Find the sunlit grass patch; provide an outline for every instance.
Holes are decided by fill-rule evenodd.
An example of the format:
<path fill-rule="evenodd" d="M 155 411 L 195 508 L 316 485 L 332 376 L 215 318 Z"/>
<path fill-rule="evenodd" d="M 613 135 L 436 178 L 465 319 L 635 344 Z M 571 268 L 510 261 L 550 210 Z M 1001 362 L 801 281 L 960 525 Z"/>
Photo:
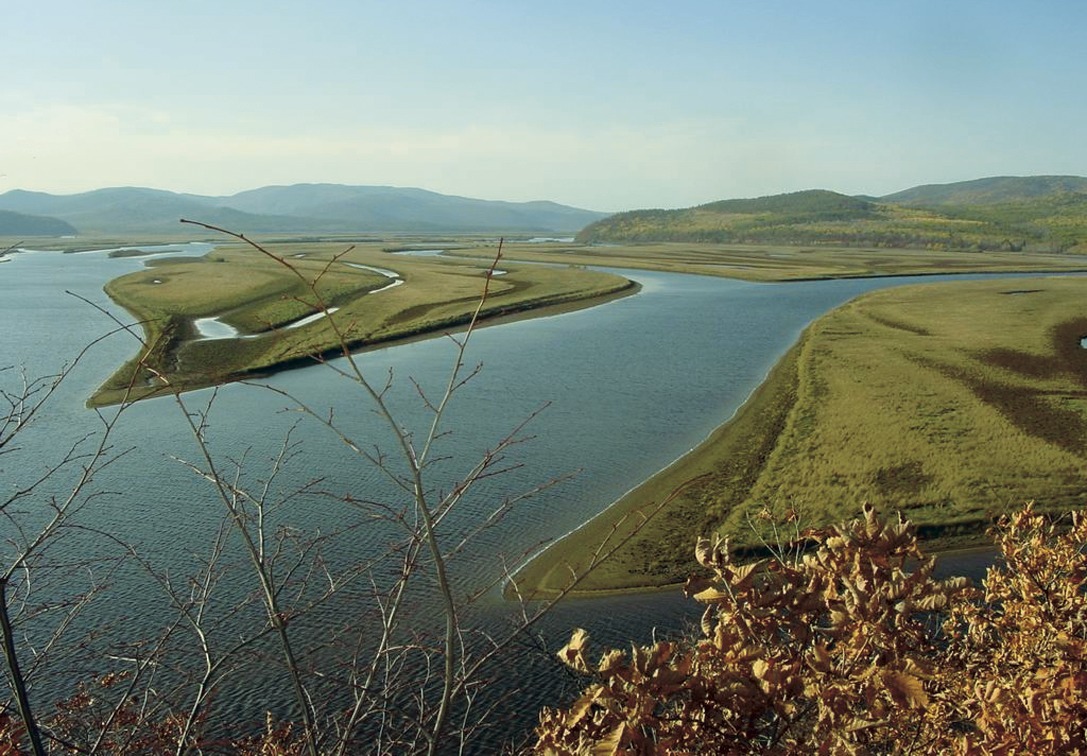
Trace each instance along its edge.
<path fill-rule="evenodd" d="M 719 528 L 743 540 L 745 520 L 755 508 L 786 504 L 805 512 L 814 525 L 824 524 L 864 501 L 909 511 L 919 525 L 954 521 L 969 512 L 995 514 L 1034 498 L 1058 509 L 1076 502 L 1087 489 L 1081 477 L 1087 434 L 1081 403 L 1087 383 L 1087 370 L 1077 342 L 1069 349 L 1067 323 L 1082 318 L 1087 282 L 1082 279 L 1045 279 L 1030 296 L 1007 297 L 1008 281 L 994 281 L 893 289 L 867 295 L 823 318 L 810 329 L 801 346 L 797 402 L 765 468 L 745 499 Z"/>

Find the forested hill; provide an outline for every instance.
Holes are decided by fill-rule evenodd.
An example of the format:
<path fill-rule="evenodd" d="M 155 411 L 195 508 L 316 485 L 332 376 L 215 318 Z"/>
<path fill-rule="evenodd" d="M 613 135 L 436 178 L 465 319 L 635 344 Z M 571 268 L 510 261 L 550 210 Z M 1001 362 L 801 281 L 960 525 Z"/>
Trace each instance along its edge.
<path fill-rule="evenodd" d="M 881 197 L 879 201 L 915 206 L 954 205 L 994 205 L 1026 202 L 1064 194 L 1087 194 L 1087 178 L 1075 176 L 1050 176 L 1008 177 L 993 177 L 955 183 L 922 185 Z"/>
<path fill-rule="evenodd" d="M 785 219 L 800 221 L 831 220 L 853 220 L 870 216 L 873 209 L 873 203 L 868 201 L 824 190 L 810 190 L 793 193 L 751 199 L 737 199 L 720 201 L 701 206 L 705 210 L 726 214 L 774 213 Z"/>
<path fill-rule="evenodd" d="M 907 247 L 946 249 L 1028 249 L 1087 252 L 1087 179 L 1068 176 L 1043 176 L 1035 177 L 1002 177 L 950 184 L 922 186 L 882 197 L 853 197 L 826 190 L 813 190 L 749 199 L 724 200 L 690 208 L 671 210 L 639 210 L 613 215 L 585 227 L 577 238 L 583 242 L 690 242 Z"/>

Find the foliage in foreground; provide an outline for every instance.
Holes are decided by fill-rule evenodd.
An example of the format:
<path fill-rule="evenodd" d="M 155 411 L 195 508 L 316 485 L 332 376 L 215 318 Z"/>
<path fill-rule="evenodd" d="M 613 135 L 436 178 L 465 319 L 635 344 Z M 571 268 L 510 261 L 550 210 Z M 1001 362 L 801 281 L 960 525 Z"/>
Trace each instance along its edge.
<path fill-rule="evenodd" d="M 706 606 L 699 637 L 604 653 L 596 665 L 588 660 L 585 631 L 577 630 L 559 658 L 594 680 L 568 709 L 543 711 L 535 750 L 542 753 L 781 753 L 858 753 L 881 752 L 944 753 L 1081 753 L 1087 750 L 1087 543 L 1087 511 L 1071 515 L 1071 527 L 1038 514 L 1030 507 L 1000 521 L 993 532 L 1003 560 L 990 569 L 982 590 L 970 586 L 966 578 L 934 579 L 934 558 L 923 556 L 909 522 L 885 522 L 866 506 L 862 519 L 805 535 L 816 547 L 805 551 L 780 549 L 776 558 L 744 565 L 733 561 L 726 541 L 699 541 L 696 558 L 713 576 L 689 580 L 686 591 Z"/>

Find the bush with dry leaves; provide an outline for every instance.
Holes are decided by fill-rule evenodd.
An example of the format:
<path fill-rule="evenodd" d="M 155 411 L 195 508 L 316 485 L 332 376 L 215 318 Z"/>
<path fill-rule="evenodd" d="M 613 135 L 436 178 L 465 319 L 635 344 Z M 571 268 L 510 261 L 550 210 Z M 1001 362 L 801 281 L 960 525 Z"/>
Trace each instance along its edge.
<path fill-rule="evenodd" d="M 587 658 L 587 634 L 578 629 L 559 655 L 565 663 L 593 680 L 569 709 L 543 711 L 537 733 L 537 753 L 736 753 L 823 752 L 989 753 L 1019 750 L 1068 753 L 1086 751 L 1087 707 L 1087 516 L 1072 514 L 1071 525 L 1050 521 L 1027 507 L 993 529 L 1004 563 L 991 568 L 981 591 L 964 578 L 934 579 L 934 558 L 924 556 L 908 521 L 885 522 L 868 506 L 859 520 L 804 535 L 814 547 L 754 563 L 738 564 L 725 542 L 700 540 L 695 555 L 710 576 L 689 579 L 686 592 L 706 605 L 699 637 L 604 653 L 595 665 Z"/>

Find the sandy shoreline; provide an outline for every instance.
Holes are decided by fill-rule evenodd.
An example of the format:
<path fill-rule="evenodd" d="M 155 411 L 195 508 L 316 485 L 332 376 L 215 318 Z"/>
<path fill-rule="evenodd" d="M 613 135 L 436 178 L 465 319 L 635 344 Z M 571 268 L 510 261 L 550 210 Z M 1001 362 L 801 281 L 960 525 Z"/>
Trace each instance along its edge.
<path fill-rule="evenodd" d="M 570 595 L 589 597 L 673 589 L 686 578 L 685 571 L 694 568 L 693 557 L 696 536 L 712 534 L 713 526 L 700 521 L 707 499 L 739 503 L 747 497 L 769 454 L 777 442 L 788 414 L 795 404 L 801 362 L 814 322 L 782 357 L 737 411 L 697 446 L 633 488 L 587 522 L 532 554 L 515 572 L 505 594 L 546 597 L 568 590 L 573 575 L 588 568 L 594 554 L 601 553 L 623 538 L 633 539 L 570 591 Z M 983 532 L 938 538 L 930 542 L 925 552 L 951 558 L 975 552 L 993 552 L 993 544 Z M 655 567 L 649 558 L 655 553 L 672 550 L 672 562 Z"/>
<path fill-rule="evenodd" d="M 736 473 L 731 479 L 737 489 L 744 488 L 752 473 L 761 468 L 761 451 L 777 439 L 778 423 L 773 421 L 785 410 L 795 386 L 797 357 L 804 339 L 803 335 L 777 363 L 737 410 L 698 445 L 646 480 L 640 483 L 584 524 L 541 549 L 516 570 L 513 579 L 522 595 L 553 596 L 568 585 L 572 570 L 580 571 L 587 567 L 587 558 L 603 545 L 629 536 L 633 540 L 611 560 L 597 568 L 574 589 L 573 595 L 598 596 L 674 589 L 683 579 L 664 579 L 647 571 L 641 579 L 628 570 L 637 568 L 632 552 L 637 542 L 658 538 L 671 511 L 697 504 L 697 485 L 700 480 L 721 467 L 723 458 Z M 670 501 L 643 526 L 641 522 L 670 497 Z M 688 545 L 692 556 L 695 543 Z"/>

